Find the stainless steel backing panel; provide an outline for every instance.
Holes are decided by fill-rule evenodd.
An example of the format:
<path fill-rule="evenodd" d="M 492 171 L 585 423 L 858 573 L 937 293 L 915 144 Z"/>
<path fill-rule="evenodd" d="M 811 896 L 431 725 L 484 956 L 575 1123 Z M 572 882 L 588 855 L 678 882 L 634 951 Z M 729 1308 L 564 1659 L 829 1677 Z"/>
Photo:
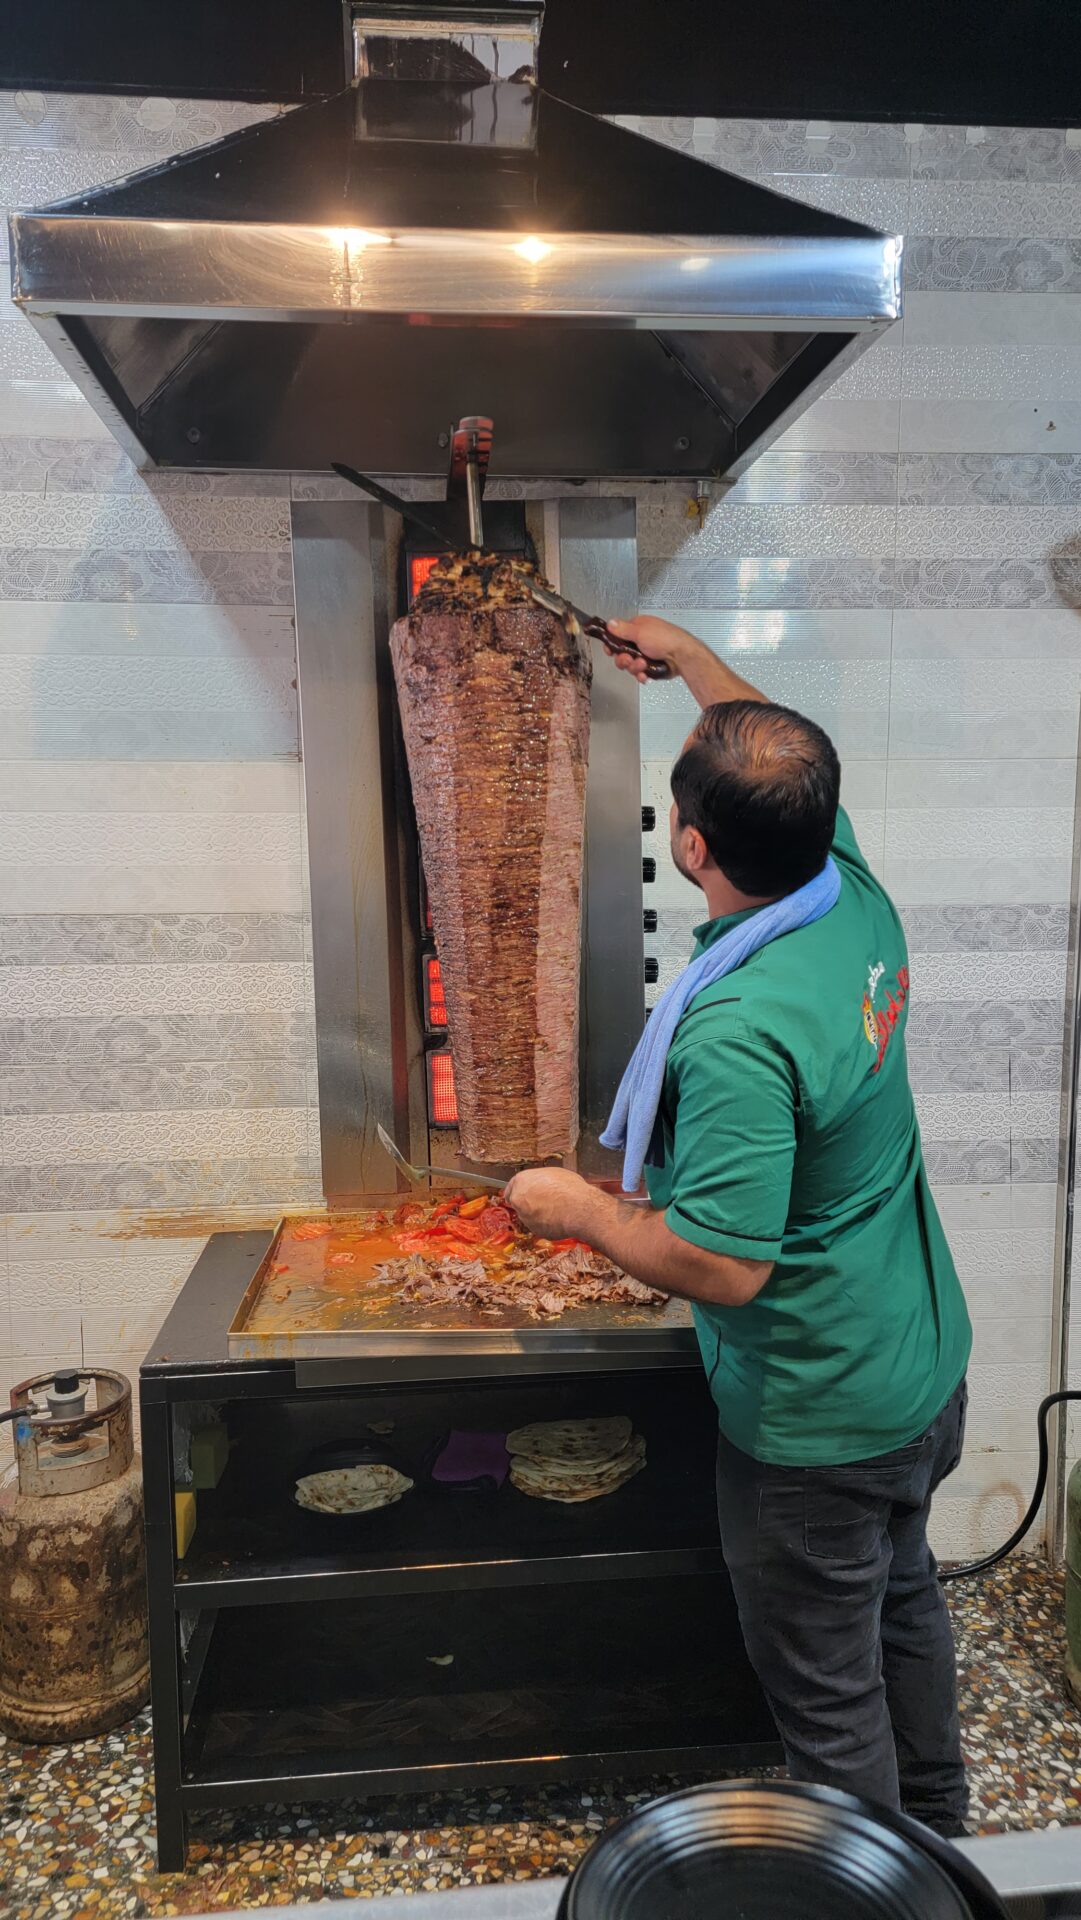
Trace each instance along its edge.
<path fill-rule="evenodd" d="M 618 1174 L 618 1159 L 598 1144 L 618 1083 L 645 1022 L 639 692 L 634 678 L 617 670 L 601 649 L 595 647 L 587 795 L 582 944 L 581 1031 L 581 1134 L 576 1155 L 582 1172 Z M 571 499 L 558 502 L 559 588 L 568 599 L 592 613 L 625 617 L 637 609 L 636 507 L 633 499 Z"/>
<path fill-rule="evenodd" d="M 402 935 L 393 829 L 387 590 L 382 508 L 351 502 L 298 502 L 291 507 L 298 643 L 298 676 L 310 875 L 313 966 L 323 1186 L 334 1203 L 387 1184 L 387 1160 L 374 1132 L 378 1122 L 394 1131 L 402 1110 L 403 1028 Z"/>

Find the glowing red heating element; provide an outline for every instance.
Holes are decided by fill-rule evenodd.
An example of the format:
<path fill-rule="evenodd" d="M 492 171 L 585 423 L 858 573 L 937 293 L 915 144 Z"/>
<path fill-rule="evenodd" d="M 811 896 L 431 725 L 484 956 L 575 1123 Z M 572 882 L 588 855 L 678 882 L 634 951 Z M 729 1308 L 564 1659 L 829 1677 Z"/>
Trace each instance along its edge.
<path fill-rule="evenodd" d="M 447 1023 L 447 1012 L 439 960 L 430 957 L 426 962 L 427 980 L 427 1001 L 428 1015 L 427 1024 L 431 1027 L 445 1027 Z"/>
<path fill-rule="evenodd" d="M 441 556 L 437 554 L 410 555 L 409 562 L 409 599 L 411 604 Z"/>
<path fill-rule="evenodd" d="M 449 1052 L 444 1051 L 428 1055 L 428 1066 L 431 1122 L 436 1126 L 452 1127 L 458 1124 L 458 1109 L 454 1080 L 453 1063 Z"/>

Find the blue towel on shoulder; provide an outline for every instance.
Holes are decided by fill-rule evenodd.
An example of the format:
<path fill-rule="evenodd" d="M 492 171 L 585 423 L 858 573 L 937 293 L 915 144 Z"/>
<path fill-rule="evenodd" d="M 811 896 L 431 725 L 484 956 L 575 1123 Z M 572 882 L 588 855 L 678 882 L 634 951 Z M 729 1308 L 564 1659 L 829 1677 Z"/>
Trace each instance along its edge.
<path fill-rule="evenodd" d="M 776 938 L 822 918 L 836 903 L 842 885 L 838 869 L 831 856 L 820 873 L 798 890 L 767 905 L 737 925 L 689 963 L 657 1001 L 623 1077 L 601 1144 L 624 1152 L 622 1186 L 625 1193 L 638 1192 L 662 1096 L 667 1055 L 679 1021 L 697 994 L 738 968 L 750 956 Z"/>

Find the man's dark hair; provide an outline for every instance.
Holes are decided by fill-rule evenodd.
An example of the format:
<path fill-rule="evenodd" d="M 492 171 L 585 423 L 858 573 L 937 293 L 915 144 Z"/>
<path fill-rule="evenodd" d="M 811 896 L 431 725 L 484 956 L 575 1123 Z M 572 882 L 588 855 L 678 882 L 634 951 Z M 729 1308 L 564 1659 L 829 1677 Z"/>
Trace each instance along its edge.
<path fill-rule="evenodd" d="M 774 897 L 794 891 L 821 871 L 832 844 L 839 798 L 840 764 L 831 740 L 817 724 L 787 707 L 739 699 L 706 708 L 670 777 L 681 826 L 695 828 L 701 834 L 715 863 L 732 885 L 752 897 Z"/>

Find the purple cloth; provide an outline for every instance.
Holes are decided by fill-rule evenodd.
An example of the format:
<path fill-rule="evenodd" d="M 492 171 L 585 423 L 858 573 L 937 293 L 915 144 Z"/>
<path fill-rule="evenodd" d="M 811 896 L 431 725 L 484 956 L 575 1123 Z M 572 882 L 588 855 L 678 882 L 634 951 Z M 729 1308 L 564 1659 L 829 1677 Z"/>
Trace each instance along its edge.
<path fill-rule="evenodd" d="M 451 1484 L 471 1483 L 484 1478 L 492 1480 L 497 1487 L 502 1486 L 509 1472 L 510 1463 L 505 1434 L 480 1431 L 452 1430 L 432 1469 L 433 1481 Z"/>

